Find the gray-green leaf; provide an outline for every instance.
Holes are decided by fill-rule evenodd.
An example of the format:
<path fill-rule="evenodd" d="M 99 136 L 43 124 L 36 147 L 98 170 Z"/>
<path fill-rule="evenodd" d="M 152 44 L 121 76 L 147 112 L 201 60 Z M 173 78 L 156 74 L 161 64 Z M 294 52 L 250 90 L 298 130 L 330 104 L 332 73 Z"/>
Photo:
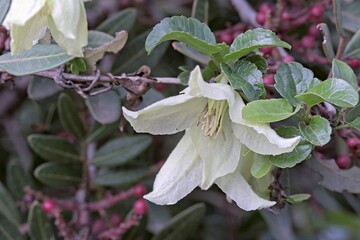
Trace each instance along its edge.
<path fill-rule="evenodd" d="M 26 239 L 19 233 L 18 229 L 17 225 L 13 224 L 7 217 L 0 212 L 0 239 L 3 240 L 22 240 Z"/>
<path fill-rule="evenodd" d="M 150 172 L 149 168 L 140 168 L 138 169 L 132 169 L 116 171 L 112 171 L 98 174 L 95 179 L 95 184 L 101 186 L 112 186 L 125 185 L 132 184 L 138 182 L 150 174 Z"/>
<path fill-rule="evenodd" d="M 6 181 L 8 188 L 17 201 L 23 199 L 24 195 L 24 188 L 27 186 L 33 186 L 33 184 L 32 180 L 28 174 L 26 173 L 21 165 L 17 160 L 13 159 L 8 162 L 6 170 Z"/>
<path fill-rule="evenodd" d="M 315 116 L 311 118 L 309 125 L 306 125 L 306 124 L 302 122 L 299 124 L 299 128 L 302 134 L 305 138 L 308 141 L 317 146 L 322 146 L 329 142 L 331 138 L 330 134 L 331 136 L 332 129 L 328 120 L 320 116 Z"/>
<path fill-rule="evenodd" d="M 62 88 L 57 85 L 52 79 L 41 77 L 34 76 L 30 82 L 27 91 L 29 98 L 35 100 L 42 100 L 48 97 L 50 97 L 54 95 L 62 90 Z"/>
<path fill-rule="evenodd" d="M 19 226 L 21 222 L 21 218 L 20 213 L 17 208 L 15 201 L 12 198 L 8 191 L 3 185 L 4 184 L 0 183 L 0 213 L 6 217 L 11 223 L 17 226 Z"/>
<path fill-rule="evenodd" d="M 105 93 L 92 96 L 86 99 L 86 104 L 88 107 L 92 116 L 93 116 L 95 120 L 103 124 L 108 124 L 112 123 L 116 121 L 120 118 L 121 111 L 121 107 L 120 100 L 116 92 L 114 91 L 110 91 Z"/>
<path fill-rule="evenodd" d="M 55 239 L 54 233 L 53 233 L 51 224 L 45 213 L 38 202 L 36 200 L 32 205 L 30 209 L 27 222 L 29 227 L 29 234 L 31 238 L 31 239 L 42 240 L 51 240 Z"/>
<path fill-rule="evenodd" d="M 291 195 L 286 198 L 286 201 L 291 204 L 294 204 L 302 202 L 309 199 L 312 196 L 309 194 L 293 194 L 295 195 Z"/>
<path fill-rule="evenodd" d="M 358 30 L 352 37 L 346 46 L 345 50 L 344 51 L 344 55 L 345 53 L 346 57 L 353 58 L 360 58 L 360 30 Z"/>
<path fill-rule="evenodd" d="M 97 30 L 100 31 L 105 32 L 111 35 L 113 35 L 117 32 L 118 32 L 122 30 L 128 31 L 131 29 L 135 22 L 137 14 L 137 9 L 133 8 L 127 8 L 119 12 L 108 18 L 97 27 Z"/>
<path fill-rule="evenodd" d="M 11 1 L 12 0 L 0 0 L 0 24 L 2 23 L 6 16 L 10 7 Z"/>

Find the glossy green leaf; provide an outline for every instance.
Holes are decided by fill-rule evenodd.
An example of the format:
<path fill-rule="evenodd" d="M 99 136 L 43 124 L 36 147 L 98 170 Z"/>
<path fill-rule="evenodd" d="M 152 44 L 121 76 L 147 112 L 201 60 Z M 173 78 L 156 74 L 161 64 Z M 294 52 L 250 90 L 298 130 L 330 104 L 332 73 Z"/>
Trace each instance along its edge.
<path fill-rule="evenodd" d="M 306 125 L 306 124 L 302 122 L 299 124 L 299 128 L 302 134 L 305 138 L 308 141 L 317 146 L 322 146 L 329 142 L 331 138 L 332 129 L 328 120 L 320 116 L 313 116 L 310 121 L 309 125 Z"/>
<path fill-rule="evenodd" d="M 30 75 L 30 74 L 55 68 L 71 60 L 76 57 L 67 55 L 63 49 L 57 45 L 51 44 L 39 44 L 34 46 L 29 50 L 17 55 L 12 55 L 9 53 L 0 56 L 0 67 L 6 71 L 16 76 Z"/>
<path fill-rule="evenodd" d="M 258 29 L 249 30 L 242 34 L 236 37 L 230 47 L 230 53 L 225 56 L 226 60 L 234 60 L 238 59 L 254 50 L 259 48 L 273 46 L 277 46 L 286 48 L 291 49 L 291 46 L 287 43 L 283 41 L 273 32 L 267 29 L 257 28 Z"/>
<path fill-rule="evenodd" d="M 79 161 L 80 159 L 79 154 L 77 150 L 73 144 L 71 144 L 65 140 L 55 136 L 47 135 L 35 134 L 31 134 L 33 135 L 28 136 L 28 142 L 33 151 L 41 157 L 46 160 L 51 161 L 57 161 L 61 162 L 70 161 Z"/>
<path fill-rule="evenodd" d="M 135 22 L 137 15 L 137 10 L 134 8 L 127 8 L 123 10 L 122 10 L 108 18 L 103 22 L 96 28 L 99 31 L 105 32 L 111 35 L 113 35 L 117 32 L 121 31 L 122 30 L 128 31 L 131 29 Z"/>
<path fill-rule="evenodd" d="M 106 33 L 101 32 L 97 31 L 89 31 L 88 34 L 88 45 L 84 48 L 96 48 L 100 47 L 105 44 L 113 40 L 113 36 Z"/>
<path fill-rule="evenodd" d="M 46 185 L 53 187 L 60 188 L 64 188 L 72 186 L 76 186 L 80 184 L 82 180 L 82 164 L 78 162 L 79 163 L 67 163 L 49 162 L 40 165 L 36 168 L 34 172 L 34 176 L 41 182 Z"/>
<path fill-rule="evenodd" d="M 11 0 L 0 0 L 0 24 L 2 23 L 6 16 L 9 9 L 10 8 Z"/>
<path fill-rule="evenodd" d="M 322 45 L 324 53 L 328 60 L 331 61 L 335 58 L 335 53 L 333 48 L 333 44 L 331 40 L 331 34 L 329 29 L 326 23 L 321 23 L 317 26 L 319 30 L 321 30 L 323 36 L 323 40 Z"/>
<path fill-rule="evenodd" d="M 92 158 L 92 163 L 97 166 L 116 166 L 124 164 L 128 162 L 140 154 L 148 147 L 149 147 L 152 141 L 152 137 L 147 135 L 136 135 L 134 136 L 130 136 L 118 138 L 113 140 L 109 141 L 96 152 L 93 159 Z"/>
<path fill-rule="evenodd" d="M 116 122 L 109 124 L 101 124 L 97 122 L 93 122 L 95 123 L 93 124 L 89 134 L 87 137 L 87 142 L 96 142 L 103 139 L 108 136 L 114 133 L 118 128 L 120 123 Z"/>
<path fill-rule="evenodd" d="M 359 96 L 357 92 L 349 83 L 344 80 L 335 78 L 331 78 L 324 81 L 312 88 L 307 92 L 296 96 L 297 99 L 311 106 L 318 104 L 324 101 L 328 102 L 340 107 L 353 107 L 357 104 L 359 100 Z"/>
<path fill-rule="evenodd" d="M 3 240 L 25 240 L 25 239 L 20 233 L 18 230 L 18 226 L 13 223 L 4 215 L 0 212 L 0 239 Z"/>
<path fill-rule="evenodd" d="M 146 52 L 151 53 L 156 46 L 165 41 L 174 40 L 180 41 L 195 49 L 208 55 L 218 52 L 222 49 L 216 45 L 216 40 L 214 35 L 206 24 L 202 23 L 198 20 L 193 18 L 187 18 L 183 16 L 174 16 L 172 17 L 163 19 L 160 23 L 155 26 L 148 36 L 145 43 Z"/>
<path fill-rule="evenodd" d="M 265 97 L 266 93 L 263 82 L 262 78 L 262 74 L 260 70 L 258 70 L 256 65 L 248 61 L 244 60 L 240 60 L 235 63 L 233 67 L 231 67 L 225 64 L 221 64 L 221 68 L 224 73 L 229 80 L 231 86 L 235 89 L 241 89 L 249 100 L 257 100 Z"/>
<path fill-rule="evenodd" d="M 356 58 L 360 59 L 360 30 L 358 30 L 352 37 L 349 41 L 345 48 L 344 53 L 346 57 L 351 58 Z"/>
<path fill-rule="evenodd" d="M 307 200 L 312 196 L 309 194 L 295 194 L 293 195 L 287 196 L 286 201 L 291 204 L 294 204 L 302 202 Z"/>
<path fill-rule="evenodd" d="M 256 153 L 254 162 L 252 163 L 251 170 L 251 175 L 256 178 L 260 178 L 265 176 L 271 169 L 273 165 L 272 164 L 269 159 L 270 156 L 266 155 L 263 155 L 257 154 Z"/>
<path fill-rule="evenodd" d="M 292 152 L 288 153 L 284 153 L 279 155 L 274 156 L 270 156 L 269 159 L 272 164 L 280 168 L 290 168 L 303 161 L 309 157 L 311 153 L 313 148 L 312 144 L 311 144 L 302 137 L 300 142 L 299 143 Z M 299 136 L 302 134 L 300 132 L 297 128 L 288 126 L 284 126 L 277 128 L 276 131 L 279 135 L 285 138 L 290 138 L 294 137 Z"/>
<path fill-rule="evenodd" d="M 6 183 L 11 193 L 15 198 L 17 200 L 22 200 L 24 196 L 24 188 L 27 186 L 33 186 L 33 184 L 32 180 L 28 174 L 26 173 L 21 165 L 17 160 L 13 159 L 8 162 L 6 170 Z"/>
<path fill-rule="evenodd" d="M 173 217 L 161 231 L 152 238 L 152 240 L 185 240 L 189 238 L 196 230 L 204 218 L 206 209 L 205 204 L 199 203 L 190 207 Z"/>
<path fill-rule="evenodd" d="M 263 73 L 265 73 L 268 68 L 267 60 L 259 55 L 255 54 L 250 56 L 249 56 L 245 58 L 245 60 L 250 62 L 254 64 L 255 64 L 258 69 L 259 70 Z"/>
<path fill-rule="evenodd" d="M 191 16 L 194 18 L 198 19 L 198 20 L 207 24 L 208 22 L 209 3 L 209 1 L 207 0 L 194 0 L 193 3 Z"/>
<path fill-rule="evenodd" d="M 91 114 L 94 118 L 94 119 L 100 123 L 104 124 L 108 124 L 112 123 L 116 121 L 120 118 L 121 111 L 121 107 L 120 100 L 116 92 L 114 91 L 111 91 L 104 93 L 93 96 L 90 96 L 90 97 L 86 99 L 86 104 L 89 109 Z"/>
<path fill-rule="evenodd" d="M 74 101 L 70 98 L 70 96 L 64 93 L 62 93 L 59 97 L 57 103 L 57 107 L 59 116 L 61 123 L 64 128 L 65 129 L 73 134 L 77 139 L 81 141 L 83 139 L 84 139 L 86 133 L 82 120 L 80 119 L 78 111 L 74 105 Z"/>
<path fill-rule="evenodd" d="M 13 224 L 17 226 L 20 225 L 21 221 L 21 218 L 20 213 L 17 208 L 15 201 L 12 198 L 8 191 L 3 185 L 0 181 L 0 213 L 4 216 Z"/>
<path fill-rule="evenodd" d="M 333 77 L 336 78 L 342 79 L 346 81 L 357 91 L 359 87 L 358 86 L 357 82 L 357 78 L 353 70 L 349 65 L 342 61 L 337 59 L 334 59 L 332 63 L 332 65 Z"/>
<path fill-rule="evenodd" d="M 150 169 L 148 168 L 141 168 L 137 169 L 130 169 L 118 171 L 112 171 L 98 174 L 95 179 L 95 184 L 101 186 L 110 186 L 127 185 L 139 182 L 142 179 L 146 177 L 150 174 Z"/>
<path fill-rule="evenodd" d="M 144 47 L 145 41 L 147 37 L 149 32 L 147 31 L 135 37 L 134 39 L 130 39 L 122 51 L 118 53 L 114 62 L 112 69 L 113 74 L 129 73 L 137 71 L 142 65 L 146 65 L 152 68 L 158 65 L 159 62 L 162 58 L 169 45 L 168 43 L 164 43 L 157 47 L 155 51 L 149 55 L 147 53 Z"/>
<path fill-rule="evenodd" d="M 310 86 L 315 85 L 314 75 L 312 71 L 308 69 L 303 67 L 300 63 L 294 62 L 284 64 L 280 64 L 278 68 L 277 72 L 274 77 L 276 82 L 275 87 L 279 94 L 290 102 L 294 107 L 301 103 L 295 98 L 295 94 L 296 95 L 306 92 L 310 89 Z"/>
<path fill-rule="evenodd" d="M 62 88 L 57 85 L 52 79 L 41 77 L 34 76 L 30 82 L 27 91 L 29 98 L 35 100 L 42 100 L 46 98 L 50 97 L 56 94 L 62 90 Z"/>
<path fill-rule="evenodd" d="M 293 111 L 293 106 L 285 99 L 267 99 L 265 100 L 261 100 L 253 101 L 249 103 L 245 106 L 242 111 L 242 117 L 246 120 L 262 123 L 267 123 L 280 121 L 288 118 L 295 114 L 300 108 L 299 105 L 295 111 Z"/>
<path fill-rule="evenodd" d="M 202 53 L 197 50 L 187 46 L 187 45 L 181 42 L 173 42 L 172 45 L 173 49 L 188 57 L 201 64 L 205 65 L 210 61 L 210 57 Z"/>
<path fill-rule="evenodd" d="M 52 226 L 50 221 L 43 210 L 39 202 L 35 201 L 30 208 L 27 223 L 29 227 L 29 234 L 31 238 L 31 239 L 42 240 L 51 240 L 55 239 L 54 232 L 53 234 Z"/>

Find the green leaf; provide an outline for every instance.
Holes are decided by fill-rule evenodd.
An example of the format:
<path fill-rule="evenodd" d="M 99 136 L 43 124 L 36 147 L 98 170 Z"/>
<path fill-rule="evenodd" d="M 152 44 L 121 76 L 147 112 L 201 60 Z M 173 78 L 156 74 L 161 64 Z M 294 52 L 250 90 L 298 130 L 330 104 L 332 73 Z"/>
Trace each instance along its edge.
<path fill-rule="evenodd" d="M 307 92 L 296 96 L 297 99 L 307 104 L 311 107 L 324 101 L 328 102 L 340 107 L 353 107 L 357 104 L 359 100 L 359 96 L 357 92 L 349 83 L 344 80 L 335 78 L 331 78 L 324 81 L 312 88 Z"/>
<path fill-rule="evenodd" d="M 12 55 L 9 53 L 0 56 L 0 67 L 11 74 L 18 76 L 29 75 L 34 73 L 51 69 L 55 68 L 71 60 L 76 57 L 67 55 L 63 49 L 57 45 L 51 44 L 39 44 L 34 46 L 29 50 L 17 55 Z"/>
<path fill-rule="evenodd" d="M 4 184 L 0 183 L 0 213 L 8 219 L 8 221 L 17 226 L 19 226 L 21 222 L 21 217 L 20 213 L 17 208 L 15 201 L 12 198 L 8 191 L 3 185 Z"/>
<path fill-rule="evenodd" d="M 33 151 L 41 157 L 46 160 L 51 161 L 57 161 L 61 162 L 70 161 L 79 161 L 80 159 L 78 152 L 74 145 L 58 137 L 53 136 L 49 135 L 33 134 L 28 137 L 28 142 Z"/>
<path fill-rule="evenodd" d="M 343 27 L 342 10 L 341 4 L 341 0 L 334 0 L 333 3 L 333 10 L 335 18 L 335 21 L 336 29 L 339 34 L 339 35 L 343 36 L 345 35 Z"/>
<path fill-rule="evenodd" d="M 182 71 L 178 76 L 178 77 L 183 85 L 188 85 L 188 82 L 190 78 L 190 74 L 193 69 L 191 67 L 187 66 L 181 66 L 178 68 Z"/>
<path fill-rule="evenodd" d="M 202 22 L 207 23 L 208 23 L 209 2 L 208 0 L 195 0 L 193 1 L 192 12 L 191 17 L 195 18 Z"/>
<path fill-rule="evenodd" d="M 288 153 L 284 153 L 279 155 L 274 156 L 270 156 L 269 159 L 272 164 L 280 168 L 290 168 L 303 161 L 309 157 L 311 153 L 313 148 L 312 144 L 311 144 L 302 137 L 299 143 L 292 152 Z M 295 137 L 301 135 L 300 131 L 297 128 L 288 126 L 283 126 L 278 128 L 277 127 L 276 131 L 279 135 L 285 138 L 290 138 Z"/>
<path fill-rule="evenodd" d="M 135 22 L 137 14 L 137 9 L 133 8 L 127 8 L 115 14 L 108 18 L 97 27 L 96 30 L 103 32 L 105 32 L 111 35 L 113 35 L 117 32 L 121 31 L 122 30 L 128 31 L 131 29 Z"/>
<path fill-rule="evenodd" d="M 62 90 L 62 88 L 57 85 L 52 79 L 41 77 L 34 76 L 31 80 L 27 89 L 27 92 L 30 99 L 35 100 L 42 100 L 46 98 L 50 97 L 56 94 Z"/>
<path fill-rule="evenodd" d="M 77 110 L 74 105 L 75 103 L 67 94 L 63 93 L 59 96 L 57 104 L 58 112 L 61 123 L 64 128 L 65 129 L 73 134 L 77 139 L 81 141 L 85 137 L 86 133 L 84 126 Z"/>
<path fill-rule="evenodd" d="M 44 184 L 53 187 L 60 188 L 64 188 L 72 186 L 76 186 L 80 184 L 82 180 L 82 164 L 79 162 L 75 163 L 67 163 L 50 162 L 39 165 L 35 170 L 33 175 Z"/>
<path fill-rule="evenodd" d="M 25 239 L 20 233 L 18 230 L 18 229 L 17 225 L 13 224 L 7 217 L 0 212 L 0 239 L 3 240 L 25 240 Z"/>
<path fill-rule="evenodd" d="M 351 127 L 356 129 L 360 131 L 360 117 L 357 117 L 356 119 L 348 123 Z"/>
<path fill-rule="evenodd" d="M 144 47 L 145 41 L 148 35 L 148 31 L 147 31 L 130 40 L 126 45 L 122 51 L 118 53 L 114 62 L 112 69 L 113 74 L 129 73 L 137 71 L 142 65 L 146 65 L 152 68 L 158 65 L 159 62 L 163 57 L 169 45 L 168 43 L 161 44 L 152 54 L 148 55 Z"/>
<path fill-rule="evenodd" d="M 225 56 L 226 61 L 238 59 L 254 50 L 259 48 L 273 46 L 277 46 L 286 48 L 291 49 L 291 46 L 287 43 L 283 41 L 273 32 L 267 29 L 257 28 L 258 29 L 249 30 L 242 34 L 236 37 L 230 47 L 230 53 Z"/>
<path fill-rule="evenodd" d="M 351 122 L 353 121 L 360 116 L 360 102 L 358 102 L 358 103 L 355 107 L 347 109 L 345 116 L 346 123 L 347 122 Z"/>
<path fill-rule="evenodd" d="M 11 0 L 0 0 L 0 24 L 2 23 L 6 16 L 9 10 L 11 4 Z"/>
<path fill-rule="evenodd" d="M 201 64 L 205 65 L 210 61 L 210 57 L 198 51 L 197 50 L 187 46 L 187 45 L 181 42 L 173 42 L 172 45 L 173 49 L 188 57 Z"/>
<path fill-rule="evenodd" d="M 329 142 L 331 138 L 330 134 L 331 136 L 332 129 L 328 120 L 320 116 L 313 116 L 310 121 L 309 125 L 306 125 L 306 124 L 302 122 L 299 124 L 299 128 L 302 134 L 305 138 L 308 141 L 317 146 L 322 146 Z"/>
<path fill-rule="evenodd" d="M 195 49 L 208 55 L 218 52 L 222 49 L 218 46 L 216 46 L 216 40 L 214 35 L 206 24 L 202 23 L 198 20 L 193 18 L 187 18 L 183 16 L 175 16 L 163 19 L 160 23 L 155 26 L 148 36 L 145 43 L 146 52 L 151 53 L 156 46 L 165 41 L 171 40 L 175 40 L 183 42 L 189 46 Z"/>
<path fill-rule="evenodd" d="M 139 182 L 142 179 L 148 176 L 150 172 L 150 168 L 140 168 L 138 169 L 132 169 L 116 171 L 112 171 L 98 174 L 95 179 L 95 184 L 101 186 L 110 186 L 127 185 Z"/>
<path fill-rule="evenodd" d="M 33 186 L 33 184 L 32 180 L 24 170 L 20 163 L 17 160 L 13 159 L 8 162 L 6 170 L 6 183 L 10 191 L 17 201 L 18 200 L 22 200 L 24 196 L 24 188 L 27 186 Z"/>
<path fill-rule="evenodd" d="M 295 195 L 287 196 L 286 201 L 291 204 L 294 204 L 302 202 L 307 200 L 312 196 L 309 194 L 293 194 Z"/>
<path fill-rule="evenodd" d="M 73 59 L 67 63 L 66 64 L 67 69 L 71 71 L 69 72 L 76 75 L 79 75 L 81 73 L 85 73 L 87 69 L 85 62 L 83 58 L 78 58 L 78 57 Z"/>
<path fill-rule="evenodd" d="M 255 64 L 258 69 L 259 70 L 263 73 L 265 73 L 268 67 L 267 60 L 259 55 L 255 54 L 250 56 L 249 56 L 245 58 L 245 60 L 250 62 L 254 64 Z"/>
<path fill-rule="evenodd" d="M 251 167 L 251 175 L 256 178 L 260 178 L 265 176 L 271 169 L 272 168 L 272 164 L 269 159 L 270 156 L 266 155 L 255 154 L 255 159 Z"/>
<path fill-rule="evenodd" d="M 113 140 L 109 141 L 96 152 L 93 159 L 92 158 L 92 163 L 97 166 L 116 166 L 124 164 L 128 162 L 140 154 L 148 147 L 149 147 L 152 141 L 151 137 L 147 135 L 136 135 L 134 136 L 130 136 L 118 138 Z"/>
<path fill-rule="evenodd" d="M 300 106 L 297 107 L 295 111 L 293 111 L 293 106 L 285 99 L 267 99 L 265 100 L 261 100 L 253 101 L 244 106 L 242 110 L 242 117 L 246 120 L 262 123 L 267 123 L 280 121 L 288 118 L 295 114 L 300 108 Z"/>
<path fill-rule="evenodd" d="M 166 226 L 157 234 L 153 236 L 152 240 L 185 240 L 189 238 L 197 229 L 203 220 L 206 212 L 205 204 L 199 203 L 190 207 L 178 214 L 174 218 L 170 219 Z"/>
<path fill-rule="evenodd" d="M 258 70 L 256 65 L 248 61 L 244 60 L 241 60 L 236 62 L 232 68 L 225 64 L 221 64 L 221 68 L 222 70 L 229 80 L 230 83 L 234 89 L 241 89 L 249 100 L 257 100 L 261 98 L 265 97 L 266 93 L 263 82 L 262 77 L 262 73 Z"/>
<path fill-rule="evenodd" d="M 352 37 L 348 43 L 345 48 L 344 53 L 348 58 L 360 58 L 360 30 L 358 30 Z"/>
<path fill-rule="evenodd" d="M 105 44 L 113 40 L 113 36 L 106 33 L 101 32 L 97 31 L 89 31 L 88 34 L 88 45 L 84 48 L 96 48 L 100 47 Z"/>
<path fill-rule="evenodd" d="M 93 125 L 87 138 L 87 142 L 96 142 L 114 133 L 118 129 L 119 125 L 118 121 L 111 124 L 101 124 L 95 121 Z"/>
<path fill-rule="evenodd" d="M 285 64 L 280 64 L 277 71 L 275 75 L 275 80 L 276 82 L 275 87 L 279 94 L 290 102 L 294 106 L 301 104 L 294 96 L 308 91 L 311 85 L 314 85 L 314 75 L 312 71 L 308 69 L 303 67 L 300 63 L 294 62 Z"/>
<path fill-rule="evenodd" d="M 326 23 L 320 23 L 317 27 L 322 31 L 323 39 L 322 45 L 324 53 L 328 60 L 331 61 L 335 58 L 335 53 L 333 47 L 333 45 L 331 39 L 331 34 L 328 27 Z"/>
<path fill-rule="evenodd" d="M 94 118 L 94 119 L 100 123 L 105 124 L 109 124 L 117 121 L 120 117 L 121 111 L 121 107 L 120 100 L 116 92 L 114 91 L 108 91 L 110 92 L 103 93 L 98 95 L 92 96 L 86 99 L 86 104 L 89 109 L 91 114 Z"/>
<path fill-rule="evenodd" d="M 39 202 L 35 201 L 30 208 L 30 209 L 27 222 L 29 227 L 29 234 L 31 238 L 31 239 L 42 240 L 51 240 L 55 239 L 54 233 L 53 233 L 51 224 L 45 213 L 39 203 Z"/>
<path fill-rule="evenodd" d="M 349 2 L 343 1 L 342 4 L 342 12 L 343 24 L 343 28 L 351 32 L 355 32 L 359 30 L 360 22 L 359 13 L 358 9 L 360 8 L 360 2 L 358 1 L 353 1 Z"/>
<path fill-rule="evenodd" d="M 332 63 L 332 65 L 333 77 L 336 78 L 342 79 L 346 81 L 357 91 L 358 89 L 357 78 L 353 70 L 349 65 L 342 61 L 337 59 L 334 59 Z"/>

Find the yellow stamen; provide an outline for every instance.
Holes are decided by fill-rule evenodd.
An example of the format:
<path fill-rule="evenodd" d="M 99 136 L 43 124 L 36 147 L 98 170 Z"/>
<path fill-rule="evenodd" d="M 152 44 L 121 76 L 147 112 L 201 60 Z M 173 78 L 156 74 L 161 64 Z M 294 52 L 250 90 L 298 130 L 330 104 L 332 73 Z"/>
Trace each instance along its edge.
<path fill-rule="evenodd" d="M 208 103 L 206 107 L 200 116 L 198 120 L 198 124 L 201 124 L 201 128 L 204 132 L 205 136 L 211 137 L 216 136 L 221 129 L 225 114 L 228 109 L 228 104 L 226 100 L 218 100 L 208 99 Z"/>

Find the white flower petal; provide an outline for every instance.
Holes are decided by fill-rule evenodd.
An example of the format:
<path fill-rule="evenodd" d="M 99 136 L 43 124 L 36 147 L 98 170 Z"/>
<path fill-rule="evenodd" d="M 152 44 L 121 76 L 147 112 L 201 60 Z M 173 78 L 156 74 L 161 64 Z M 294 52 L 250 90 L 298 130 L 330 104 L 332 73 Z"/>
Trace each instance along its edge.
<path fill-rule="evenodd" d="M 207 99 L 203 98 L 193 97 L 186 94 L 182 94 L 176 96 L 170 97 L 157 102 L 143 109 L 136 112 L 128 110 L 123 107 L 123 114 L 137 132 L 145 132 L 153 134 L 172 134 L 186 129 L 195 124 L 199 116 L 204 109 L 207 103 Z"/>
<path fill-rule="evenodd" d="M 224 119 L 223 126 L 219 133 L 216 136 L 210 137 L 205 136 L 203 131 L 200 126 L 193 126 L 189 129 L 194 147 L 197 151 L 200 156 L 203 163 L 203 168 L 202 181 L 200 187 L 205 190 L 209 188 L 213 184 L 216 179 L 234 171 L 239 162 L 241 149 L 241 144 L 239 140 L 234 137 L 231 126 L 231 122 L 229 116 L 226 114 Z"/>
<path fill-rule="evenodd" d="M 259 154 L 268 155 L 278 155 L 284 153 L 293 151 L 293 150 L 300 140 L 300 136 L 292 138 L 283 138 L 278 135 L 268 124 L 253 124 L 246 121 L 242 121 L 247 125 L 232 123 L 233 128 L 235 137 L 239 139 L 241 143 L 245 145 L 251 150 Z"/>
<path fill-rule="evenodd" d="M 187 131 L 158 173 L 155 180 L 152 192 L 144 196 L 144 198 L 159 205 L 170 204 L 174 204 L 191 192 L 196 187 L 200 184 L 202 176 L 201 175 L 202 163 L 192 144 L 190 135 Z"/>
<path fill-rule="evenodd" d="M 247 211 L 259 209 L 266 208 L 270 207 L 276 204 L 276 202 L 267 200 L 261 198 L 253 191 L 251 187 L 243 177 L 238 168 L 236 171 L 220 178 L 215 181 L 215 182 L 224 193 L 229 197 L 236 202 L 239 207 Z"/>
<path fill-rule="evenodd" d="M 28 20 L 32 18 L 42 10 L 45 5 L 46 1 L 47 0 L 25 0 L 27 1 L 19 0 L 12 0 L 12 2 L 9 11 L 6 16 L 3 23 L 7 28 L 10 28 L 12 24 L 23 26 Z M 28 33 L 33 33 L 28 30 Z"/>

